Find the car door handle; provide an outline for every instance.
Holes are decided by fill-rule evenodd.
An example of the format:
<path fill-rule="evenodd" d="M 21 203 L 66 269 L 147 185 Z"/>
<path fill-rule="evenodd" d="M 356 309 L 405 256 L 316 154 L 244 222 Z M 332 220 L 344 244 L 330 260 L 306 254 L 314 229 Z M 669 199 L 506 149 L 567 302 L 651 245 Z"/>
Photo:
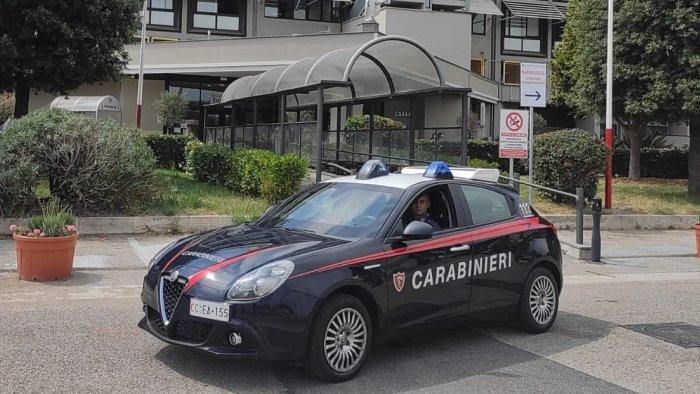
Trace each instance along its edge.
<path fill-rule="evenodd" d="M 450 252 L 454 252 L 465 251 L 470 249 L 470 245 L 466 244 L 468 245 L 457 245 L 450 248 Z"/>
<path fill-rule="evenodd" d="M 381 266 L 381 264 L 372 264 L 374 265 L 370 265 L 364 266 L 365 271 L 366 270 L 369 270 L 382 267 Z"/>

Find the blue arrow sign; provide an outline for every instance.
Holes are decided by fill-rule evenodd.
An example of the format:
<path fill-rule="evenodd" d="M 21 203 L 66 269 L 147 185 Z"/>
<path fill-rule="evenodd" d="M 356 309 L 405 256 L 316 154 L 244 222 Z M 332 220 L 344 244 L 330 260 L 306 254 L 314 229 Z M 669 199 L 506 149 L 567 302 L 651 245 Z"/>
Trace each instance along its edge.
<path fill-rule="evenodd" d="M 535 99 L 536 101 L 540 99 L 542 97 L 538 90 L 534 92 L 537 94 L 525 94 L 526 97 L 536 97 Z"/>

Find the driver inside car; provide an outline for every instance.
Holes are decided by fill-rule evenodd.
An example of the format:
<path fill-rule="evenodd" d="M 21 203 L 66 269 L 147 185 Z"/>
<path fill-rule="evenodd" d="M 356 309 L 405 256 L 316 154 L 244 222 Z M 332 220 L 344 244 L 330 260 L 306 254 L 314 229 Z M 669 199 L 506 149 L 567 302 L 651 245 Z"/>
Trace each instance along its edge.
<path fill-rule="evenodd" d="M 440 225 L 434 220 L 429 217 L 428 212 L 431 203 L 428 194 L 424 193 L 417 199 L 412 203 L 411 207 L 411 211 L 412 215 L 409 215 L 408 224 L 412 221 L 420 221 L 429 224 L 433 227 L 433 231 L 437 231 L 441 229 Z"/>

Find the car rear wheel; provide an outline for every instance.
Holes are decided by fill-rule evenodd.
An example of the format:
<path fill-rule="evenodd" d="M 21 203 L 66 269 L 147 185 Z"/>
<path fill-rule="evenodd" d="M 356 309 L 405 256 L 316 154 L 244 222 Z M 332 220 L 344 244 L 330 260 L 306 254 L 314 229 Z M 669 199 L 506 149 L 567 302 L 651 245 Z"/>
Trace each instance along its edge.
<path fill-rule="evenodd" d="M 537 333 L 541 333 L 547 331 L 551 327 L 555 320 L 558 309 L 558 300 L 559 292 L 554 277 L 550 271 L 542 267 L 537 267 L 531 272 L 526 281 L 521 298 L 517 322 L 520 328 L 528 332 Z"/>
<path fill-rule="evenodd" d="M 363 303 L 358 299 L 352 296 L 344 294 L 337 294 L 328 299 L 321 307 L 312 328 L 306 366 L 308 370 L 322 380 L 337 382 L 348 380 L 354 377 L 361 369 L 370 350 L 372 341 L 372 328 L 368 313 Z"/>

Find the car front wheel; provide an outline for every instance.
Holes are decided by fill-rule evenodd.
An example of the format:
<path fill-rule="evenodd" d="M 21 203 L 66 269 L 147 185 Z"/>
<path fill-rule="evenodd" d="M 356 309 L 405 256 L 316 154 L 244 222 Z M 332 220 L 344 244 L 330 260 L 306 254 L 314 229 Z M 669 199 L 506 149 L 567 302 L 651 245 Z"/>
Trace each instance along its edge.
<path fill-rule="evenodd" d="M 326 381 L 337 382 L 348 380 L 354 377 L 360 371 L 371 348 L 372 336 L 372 328 L 368 313 L 363 303 L 358 299 L 352 296 L 344 294 L 337 294 L 328 299 L 321 307 L 312 328 L 307 363 L 307 369 L 319 378 Z"/>
<path fill-rule="evenodd" d="M 526 281 L 521 295 L 521 299 L 517 321 L 520 328 L 526 331 L 534 333 L 541 333 L 547 331 L 553 324 L 557 314 L 558 308 L 558 300 L 559 292 L 554 277 L 550 271 L 542 267 L 537 267 L 531 272 Z"/>

